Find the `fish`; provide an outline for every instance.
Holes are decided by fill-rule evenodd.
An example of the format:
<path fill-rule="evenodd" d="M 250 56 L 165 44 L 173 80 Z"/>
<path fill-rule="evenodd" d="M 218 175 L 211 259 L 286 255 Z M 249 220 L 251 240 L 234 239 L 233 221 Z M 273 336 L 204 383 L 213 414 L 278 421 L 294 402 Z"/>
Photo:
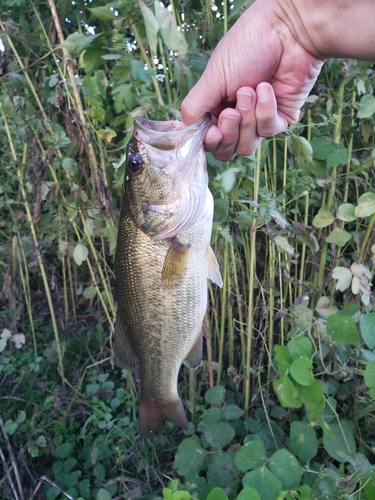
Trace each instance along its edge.
<path fill-rule="evenodd" d="M 208 176 L 203 141 L 207 130 L 211 123 L 211 116 L 207 114 L 188 126 L 177 120 L 153 121 L 141 116 L 134 119 L 134 131 L 126 149 L 126 164 L 115 263 L 118 308 L 116 315 L 114 337 L 114 352 L 117 365 L 132 371 L 139 368 L 141 387 L 139 397 L 139 430 L 141 437 L 151 437 L 159 433 L 167 420 L 187 431 L 188 421 L 177 390 L 178 374 L 183 362 L 189 369 L 198 369 L 202 359 L 202 325 L 207 306 L 207 278 L 222 287 L 222 279 L 217 260 L 210 245 L 213 216 L 213 198 L 208 186 Z"/>

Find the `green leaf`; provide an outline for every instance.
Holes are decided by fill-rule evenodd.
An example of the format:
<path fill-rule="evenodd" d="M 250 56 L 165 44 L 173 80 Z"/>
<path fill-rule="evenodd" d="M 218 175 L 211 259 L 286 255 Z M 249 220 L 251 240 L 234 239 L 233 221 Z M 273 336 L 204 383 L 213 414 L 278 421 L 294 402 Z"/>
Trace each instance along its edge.
<path fill-rule="evenodd" d="M 311 370 L 312 369 L 312 365 L 311 361 L 308 357 L 304 356 L 300 356 L 294 360 L 290 368 L 290 373 L 295 380 L 300 384 L 306 386 L 311 385 L 314 381 L 314 376 Z"/>
<path fill-rule="evenodd" d="M 357 116 L 359 118 L 367 118 L 371 116 L 375 113 L 375 97 L 371 94 L 367 94 L 363 95 L 360 101 L 360 107 L 358 111 Z"/>
<path fill-rule="evenodd" d="M 304 463 L 308 462 L 313 459 L 316 455 L 318 451 L 318 442 L 315 430 L 309 425 L 305 422 L 299 421 L 295 421 L 291 423 L 290 440 L 290 444 L 293 451 Z"/>
<path fill-rule="evenodd" d="M 300 408 L 302 405 L 300 400 L 298 394 L 297 390 L 287 375 L 273 381 L 273 388 L 280 402 L 283 407 L 296 408 Z"/>
<path fill-rule="evenodd" d="M 238 477 L 238 472 L 234 464 L 235 453 L 231 452 L 220 452 L 215 455 L 213 460 L 209 466 L 207 472 L 207 481 L 211 484 L 217 486 L 221 488 L 232 488 L 236 482 Z"/>
<path fill-rule="evenodd" d="M 327 333 L 332 335 L 332 340 L 338 344 L 354 344 L 358 343 L 360 339 L 357 326 L 353 317 L 345 315 L 337 314 L 333 314 L 328 317 L 327 322 Z"/>
<path fill-rule="evenodd" d="M 340 462 L 346 462 L 346 455 L 354 455 L 356 452 L 356 446 L 353 433 L 354 433 L 354 423 L 350 421 L 341 420 L 340 423 L 326 424 L 329 430 L 329 432 L 323 429 L 323 444 L 325 449 L 332 458 Z"/>
<path fill-rule="evenodd" d="M 262 500 L 276 500 L 278 495 L 282 489 L 282 484 L 278 478 L 265 466 L 263 466 L 251 471 L 246 473 L 243 479 L 243 485 L 254 488 L 259 494 Z"/>
<path fill-rule="evenodd" d="M 236 167 L 229 167 L 231 168 L 226 168 L 223 172 L 216 177 L 216 179 L 220 180 L 221 184 L 223 188 L 224 192 L 228 193 L 232 190 L 236 182 L 236 175 L 240 168 Z"/>
<path fill-rule="evenodd" d="M 318 301 L 318 302 L 315 309 L 318 314 L 321 318 L 326 319 L 331 315 L 337 313 L 338 309 L 337 307 L 330 304 L 330 300 L 328 297 L 322 296 Z"/>
<path fill-rule="evenodd" d="M 156 54 L 157 52 L 157 37 L 160 27 L 160 26 L 154 14 L 150 8 L 141 0 L 139 2 L 145 23 L 147 38 L 148 42 L 153 53 Z"/>
<path fill-rule="evenodd" d="M 364 379 L 365 383 L 368 388 L 375 388 L 375 360 L 368 363 L 368 364 L 365 369 L 364 374 Z"/>
<path fill-rule="evenodd" d="M 313 219 L 312 224 L 314 227 L 318 228 L 322 228 L 326 227 L 330 225 L 334 222 L 335 218 L 332 213 L 328 209 L 324 208 L 320 208 L 318 212 Z"/>
<path fill-rule="evenodd" d="M 82 53 L 79 58 L 80 65 L 82 66 L 87 74 L 91 74 L 94 70 L 102 64 L 102 59 L 103 51 L 100 47 L 94 46 L 96 47 L 90 47 Z"/>
<path fill-rule="evenodd" d="M 171 12 L 158 0 L 155 0 L 154 5 L 156 18 L 160 26 L 161 35 L 165 44 L 168 49 L 178 53 L 178 57 L 184 57 L 186 54 L 188 49 L 188 45 L 182 33 L 178 29 Z"/>
<path fill-rule="evenodd" d="M 93 35 L 85 35 L 76 33 L 72 33 L 74 34 L 69 35 L 63 43 L 58 46 L 64 48 L 69 52 L 73 54 L 80 54 L 84 50 L 88 48 L 94 40 L 101 36 L 101 34 Z"/>
<path fill-rule="evenodd" d="M 150 83 L 152 74 L 151 70 L 145 68 L 144 63 L 141 61 L 136 59 L 132 59 L 130 63 L 131 67 L 131 73 L 134 80 L 140 80 L 146 83 Z"/>
<path fill-rule="evenodd" d="M 288 137 L 288 147 L 291 153 L 295 156 L 299 156 L 310 162 L 312 161 L 312 156 L 313 150 L 311 145 L 308 140 L 301 136 L 297 136 L 291 133 Z"/>
<path fill-rule="evenodd" d="M 284 376 L 289 369 L 290 365 L 292 361 L 292 357 L 289 354 L 288 347 L 286 346 L 280 346 L 276 345 L 274 348 L 275 354 L 275 358 L 274 356 L 275 361 L 277 364 L 278 371 L 280 376 Z"/>
<path fill-rule="evenodd" d="M 78 172 L 77 163 L 75 159 L 67 157 L 64 157 L 62 161 L 62 166 L 65 172 L 66 172 L 71 175 L 75 175 Z"/>
<path fill-rule="evenodd" d="M 219 423 L 222 419 L 223 416 L 221 408 L 210 408 L 206 410 L 205 411 L 202 416 L 202 420 L 205 424 L 210 425 Z"/>
<path fill-rule="evenodd" d="M 301 479 L 301 468 L 296 458 L 288 451 L 284 449 L 280 449 L 273 454 L 270 459 L 269 463 L 269 467 L 272 473 L 279 479 L 282 484 L 283 488 L 286 490 L 294 489 L 299 486 Z"/>
<path fill-rule="evenodd" d="M 206 402 L 213 405 L 220 406 L 224 403 L 226 390 L 223 386 L 219 385 L 211 388 L 206 392 L 205 397 Z"/>
<path fill-rule="evenodd" d="M 97 493 L 96 498 L 96 500 L 112 500 L 112 495 L 107 491 L 105 489 L 101 488 Z"/>
<path fill-rule="evenodd" d="M 375 212 L 375 194 L 370 192 L 364 194 L 359 197 L 357 206 L 355 209 L 355 215 L 358 217 L 367 217 L 373 215 Z"/>
<path fill-rule="evenodd" d="M 369 313 L 367 314 L 362 314 L 359 319 L 360 331 L 362 337 L 364 341 L 369 349 L 375 349 L 375 313 Z"/>
<path fill-rule="evenodd" d="M 332 243 L 336 245 L 340 248 L 344 246 L 350 241 L 352 237 L 350 233 L 346 231 L 339 227 L 335 227 L 325 239 L 326 243 Z"/>
<path fill-rule="evenodd" d="M 311 143 L 313 150 L 313 157 L 318 160 L 325 160 L 332 149 L 332 144 L 326 140 L 322 139 L 318 137 L 314 137 L 311 141 Z"/>
<path fill-rule="evenodd" d="M 234 420 L 238 419 L 242 416 L 244 412 L 241 408 L 234 404 L 227 404 L 223 407 L 222 412 L 223 417 L 227 420 Z"/>
<path fill-rule="evenodd" d="M 88 248 L 84 245 L 80 243 L 78 243 L 75 248 L 73 254 L 73 256 L 74 260 L 79 267 L 88 257 L 89 251 L 88 253 Z"/>
<path fill-rule="evenodd" d="M 197 440 L 193 438 L 187 438 L 182 441 L 178 447 L 174 460 L 173 464 L 173 468 L 177 470 L 180 475 L 187 477 L 198 475 L 202 468 L 204 460 L 205 460 L 206 452 L 201 446 Z"/>
<path fill-rule="evenodd" d="M 309 358 L 311 357 L 312 351 L 312 345 L 311 340 L 307 337 L 301 336 L 293 339 L 288 342 L 287 346 L 290 353 L 297 356 L 305 356 Z"/>
<path fill-rule="evenodd" d="M 70 443 L 63 443 L 57 447 L 55 451 L 55 455 L 56 457 L 61 459 L 65 459 L 72 453 L 73 449 L 74 449 L 72 444 Z"/>
<path fill-rule="evenodd" d="M 207 500 L 229 500 L 229 498 L 225 491 L 222 489 L 218 487 L 214 487 L 208 495 L 207 498 Z"/>
<path fill-rule="evenodd" d="M 210 445 L 215 448 L 221 448 L 230 443 L 230 441 L 235 437 L 235 432 L 233 428 L 230 424 L 226 423 L 218 423 L 209 426 L 204 430 L 204 435 Z"/>
<path fill-rule="evenodd" d="M 334 168 L 334 167 L 338 167 L 340 165 L 344 165 L 346 164 L 348 160 L 349 151 L 346 147 L 336 146 L 327 156 L 327 167 Z"/>
<path fill-rule="evenodd" d="M 100 7 L 96 7 L 88 8 L 88 9 L 92 14 L 95 17 L 101 20 L 106 21 L 111 21 L 117 19 L 116 15 L 113 11 L 109 6 L 98 6 Z"/>
<path fill-rule="evenodd" d="M 349 203 L 342 203 L 338 208 L 336 215 L 337 219 L 342 220 L 340 221 L 350 222 L 356 220 L 357 216 L 355 214 L 355 206 Z"/>
<path fill-rule="evenodd" d="M 253 441 L 250 441 L 243 445 L 238 451 L 234 459 L 234 463 L 241 472 L 245 472 L 262 466 L 266 460 L 266 452 L 263 440 L 258 439 Z"/>
<path fill-rule="evenodd" d="M 237 495 L 237 500 L 261 500 L 261 498 L 256 490 L 253 488 L 245 486 L 238 496 Z"/>
<path fill-rule="evenodd" d="M 315 379 L 311 385 L 307 386 L 302 385 L 298 386 L 298 395 L 301 401 L 308 409 L 312 413 L 315 419 L 315 415 L 319 415 L 323 412 L 325 404 L 323 389 L 322 385 L 319 380 Z"/>
<path fill-rule="evenodd" d="M 336 287 L 336 289 L 340 291 L 344 291 L 348 289 L 350 286 L 352 279 L 352 274 L 350 270 L 350 269 L 344 267 L 338 266 L 333 269 L 332 273 L 332 277 L 337 280 Z"/>

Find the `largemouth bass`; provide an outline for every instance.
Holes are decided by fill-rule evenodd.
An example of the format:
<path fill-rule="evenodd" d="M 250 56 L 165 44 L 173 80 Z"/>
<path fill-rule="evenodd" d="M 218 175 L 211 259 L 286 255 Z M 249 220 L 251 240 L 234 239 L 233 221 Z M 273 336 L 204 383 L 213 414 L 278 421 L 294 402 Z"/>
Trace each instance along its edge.
<path fill-rule="evenodd" d="M 126 168 L 116 256 L 116 274 L 118 297 L 118 309 L 115 326 L 114 354 L 119 365 L 130 370 L 140 367 L 141 389 L 139 400 L 139 420 L 141 437 L 149 437 L 161 429 L 166 419 L 187 430 L 188 422 L 177 389 L 178 374 L 182 363 L 195 370 L 199 365 L 202 357 L 202 323 L 207 305 L 207 277 L 222 287 L 222 280 L 217 261 L 210 246 L 213 212 L 213 199 L 209 190 L 203 139 L 211 121 L 210 114 L 205 116 L 186 128 L 180 121 L 151 121 L 139 116 L 134 121 L 134 133 L 128 144 L 126 154 Z"/>

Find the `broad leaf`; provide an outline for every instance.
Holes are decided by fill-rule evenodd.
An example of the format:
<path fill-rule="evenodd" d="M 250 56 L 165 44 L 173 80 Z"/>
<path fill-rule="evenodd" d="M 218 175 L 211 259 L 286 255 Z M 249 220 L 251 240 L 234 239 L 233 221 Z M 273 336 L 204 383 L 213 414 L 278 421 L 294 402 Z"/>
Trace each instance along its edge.
<path fill-rule="evenodd" d="M 367 217 L 373 215 L 375 212 L 375 194 L 371 192 L 362 195 L 358 200 L 358 204 L 356 208 L 355 209 L 355 215 L 358 217 Z"/>
<path fill-rule="evenodd" d="M 333 314 L 328 317 L 327 322 L 327 333 L 332 335 L 332 340 L 339 344 L 355 344 L 359 342 L 359 336 L 358 329 L 355 322 L 354 318 L 352 316 L 337 314 Z"/>
<path fill-rule="evenodd" d="M 344 291 L 348 289 L 350 286 L 352 279 L 352 274 L 350 270 L 350 269 L 343 267 L 338 266 L 334 268 L 332 273 L 332 277 L 337 280 L 336 287 L 336 289 L 340 291 Z"/>
<path fill-rule="evenodd" d="M 293 451 L 301 460 L 305 463 L 313 459 L 316 455 L 318 451 L 318 442 L 315 430 L 309 425 L 305 422 L 299 421 L 295 421 L 291 423 L 290 440 L 290 444 Z"/>
<path fill-rule="evenodd" d="M 325 450 L 329 453 L 331 457 L 340 462 L 344 462 L 347 461 L 345 456 L 350 455 L 354 455 L 356 452 L 356 446 L 353 433 L 354 433 L 354 422 L 342 420 L 340 423 L 326 424 L 329 430 L 330 431 L 324 431 L 323 436 L 323 443 Z"/>
<path fill-rule="evenodd" d="M 358 111 L 357 116 L 359 118 L 367 118 L 372 116 L 375 112 L 375 97 L 371 94 L 367 94 L 363 95 L 360 101 L 360 107 Z"/>
<path fill-rule="evenodd" d="M 250 441 L 243 445 L 238 451 L 234 459 L 234 463 L 241 472 L 245 472 L 256 468 L 261 466 L 265 463 L 266 459 L 266 452 L 263 440 L 258 439 L 253 441 Z"/>
<path fill-rule="evenodd" d="M 337 227 L 336 228 L 332 230 L 330 234 L 324 239 L 328 243 L 332 243 L 336 245 L 341 248 L 342 247 L 346 245 L 351 239 L 352 238 L 351 234 L 341 228 Z"/>
<path fill-rule="evenodd" d="M 223 422 L 221 423 L 213 424 L 207 427 L 204 432 L 204 436 L 212 447 L 217 448 L 221 448 L 229 444 L 234 437 L 235 436 L 235 432 L 232 426 L 227 423 Z"/>
<path fill-rule="evenodd" d="M 174 460 L 173 464 L 173 468 L 176 469 L 179 474 L 188 477 L 198 475 L 202 468 L 204 460 L 205 460 L 206 452 L 201 446 L 197 440 L 193 438 L 187 438 L 182 441 L 178 447 Z"/>
<path fill-rule="evenodd" d="M 143 1 L 144 0 L 139 0 L 139 4 L 144 18 L 147 37 L 148 42 L 153 53 L 156 54 L 157 52 L 157 37 L 160 27 L 160 26 L 155 15 L 152 11 Z"/>
<path fill-rule="evenodd" d="M 262 500 L 275 500 L 280 492 L 283 488 L 282 484 L 278 478 L 265 466 L 263 466 L 251 471 L 246 473 L 243 479 L 243 485 L 254 488 L 259 494 Z"/>
<path fill-rule="evenodd" d="M 335 218 L 332 213 L 328 209 L 324 208 L 320 208 L 318 212 L 313 219 L 312 224 L 314 227 L 318 228 L 322 228 L 326 227 L 330 225 L 334 222 Z"/>
<path fill-rule="evenodd" d="M 301 468 L 296 458 L 291 453 L 284 449 L 282 449 L 275 452 L 270 459 L 269 464 L 268 464 L 271 471 L 280 481 L 284 489 L 287 490 L 295 489 L 300 484 L 301 478 Z"/>
<path fill-rule="evenodd" d="M 361 314 L 359 322 L 360 328 L 360 332 L 363 339 L 369 349 L 375 349 L 375 313 L 369 313 L 367 314 Z"/>

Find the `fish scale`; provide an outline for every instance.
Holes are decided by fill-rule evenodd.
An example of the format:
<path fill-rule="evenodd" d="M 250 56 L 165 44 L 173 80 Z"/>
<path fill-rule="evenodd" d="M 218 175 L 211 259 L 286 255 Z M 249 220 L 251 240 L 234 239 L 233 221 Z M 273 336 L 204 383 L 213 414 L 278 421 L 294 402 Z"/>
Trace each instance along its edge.
<path fill-rule="evenodd" d="M 158 150 L 157 167 L 153 164 L 154 145 L 147 150 L 144 139 L 136 136 L 137 122 L 134 137 L 127 149 L 127 164 L 116 254 L 116 272 L 118 295 L 118 309 L 115 327 L 115 357 L 119 365 L 133 370 L 139 365 L 141 381 L 140 406 L 140 434 L 146 438 L 161 429 L 166 418 L 186 430 L 188 422 L 177 391 L 177 380 L 180 367 L 183 361 L 191 368 L 197 368 L 201 360 L 201 327 L 207 304 L 207 277 L 221 284 L 221 278 L 216 260 L 209 245 L 212 225 L 213 209 L 212 196 L 206 185 L 195 184 L 197 190 L 194 196 L 188 197 L 186 203 L 199 203 L 203 208 L 199 213 L 196 206 L 177 206 L 175 200 L 179 200 L 178 185 L 182 183 L 183 176 L 188 174 L 182 167 L 176 150 L 163 151 L 163 136 L 167 135 L 166 140 L 169 146 L 173 141 L 177 142 L 176 149 L 185 145 L 183 132 L 191 143 L 192 153 L 201 163 L 194 165 L 194 158 L 184 159 L 189 163 L 185 169 L 197 168 L 198 178 L 205 178 L 205 159 L 202 143 L 208 123 L 207 118 L 193 129 L 197 141 L 192 140 L 192 128 L 156 132 L 158 143 L 165 156 L 165 165 L 161 164 Z M 177 216 L 171 211 L 158 210 L 148 215 L 141 207 L 155 199 L 155 191 L 150 188 L 150 179 L 154 179 L 158 202 L 167 202 L 173 196 Z M 185 203 L 186 187 L 181 186 L 181 202 Z M 174 236 L 166 238 L 159 237 L 159 233 L 165 231 Z M 173 224 L 185 230 L 173 234 Z M 180 214 L 190 218 L 187 225 L 180 218 Z M 147 122 L 149 127 L 157 127 L 156 122 Z M 175 192 L 170 192 L 171 185 L 177 186 Z M 150 129 L 151 140 L 155 130 Z M 198 154 L 194 154 L 194 147 L 198 150 Z"/>

